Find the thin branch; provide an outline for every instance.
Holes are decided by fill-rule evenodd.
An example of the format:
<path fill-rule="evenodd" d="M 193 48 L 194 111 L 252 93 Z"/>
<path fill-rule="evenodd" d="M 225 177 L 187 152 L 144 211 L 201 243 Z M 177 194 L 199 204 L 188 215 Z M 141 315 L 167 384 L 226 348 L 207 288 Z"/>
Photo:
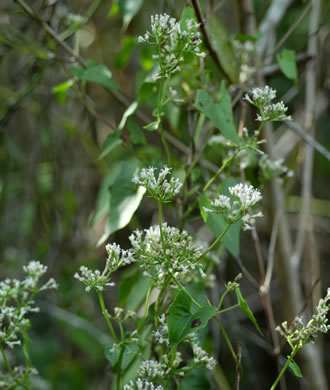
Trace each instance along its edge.
<path fill-rule="evenodd" d="M 228 81 L 231 81 L 231 78 L 223 67 L 216 52 L 213 47 L 211 41 L 209 37 L 206 29 L 206 25 L 204 23 L 204 17 L 203 17 L 201 8 L 200 8 L 198 0 L 191 0 L 197 19 L 200 24 L 200 28 L 204 39 L 205 46 L 206 46 L 208 50 L 210 55 L 214 61 L 216 65 L 223 74 Z"/>

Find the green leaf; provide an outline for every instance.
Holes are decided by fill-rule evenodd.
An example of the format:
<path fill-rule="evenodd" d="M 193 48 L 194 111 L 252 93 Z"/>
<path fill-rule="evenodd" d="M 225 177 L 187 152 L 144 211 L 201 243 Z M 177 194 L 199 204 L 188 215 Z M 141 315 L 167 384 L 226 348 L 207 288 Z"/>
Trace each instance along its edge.
<path fill-rule="evenodd" d="M 210 319 L 213 317 L 217 309 L 212 306 L 206 306 L 199 309 L 194 313 L 191 312 L 191 307 L 192 301 L 188 294 L 183 291 L 180 291 L 175 300 L 171 305 L 168 310 L 169 315 L 167 320 L 168 324 L 170 345 L 174 347 L 180 343 L 189 334 L 205 327 Z"/>
<path fill-rule="evenodd" d="M 136 265 L 134 265 L 121 273 L 120 279 L 119 290 L 119 303 L 121 308 L 125 306 L 127 310 L 137 311 L 145 299 L 150 284 L 150 280 L 140 272 L 140 268 Z"/>
<path fill-rule="evenodd" d="M 233 40 L 227 31 L 224 25 L 220 22 L 219 18 L 213 15 L 207 25 L 208 34 L 211 40 L 212 45 L 223 68 L 226 73 L 230 79 L 234 83 L 238 83 L 239 79 L 239 73 L 240 67 L 239 63 L 236 58 L 233 46 Z"/>
<path fill-rule="evenodd" d="M 234 37 L 234 40 L 241 41 L 239 42 L 244 42 L 248 41 L 255 42 L 260 38 L 262 34 L 258 33 L 254 35 L 238 34 Z"/>
<path fill-rule="evenodd" d="M 303 377 L 300 369 L 298 365 L 295 361 L 291 360 L 289 363 L 289 367 L 290 369 L 296 377 L 302 378 Z"/>
<path fill-rule="evenodd" d="M 297 70 L 295 57 L 296 57 L 295 51 L 284 49 L 276 56 L 278 64 L 281 70 L 288 79 L 293 80 L 296 85 L 297 83 Z"/>
<path fill-rule="evenodd" d="M 193 390 L 210 389 L 212 388 L 209 380 L 207 377 L 204 369 L 197 367 L 195 367 L 195 368 L 188 372 L 180 383 L 179 390 Z"/>
<path fill-rule="evenodd" d="M 247 302 L 243 297 L 239 287 L 238 286 L 235 290 L 236 292 L 237 300 L 241 310 L 242 310 L 254 325 L 261 335 L 263 335 L 263 334 L 253 314 L 253 313 L 249 307 Z"/>
<path fill-rule="evenodd" d="M 108 198 L 109 202 L 108 210 L 108 218 L 104 233 L 98 242 L 98 245 L 103 244 L 108 237 L 113 233 L 127 226 L 139 205 L 146 190 L 144 187 L 140 187 L 136 188 L 136 186 L 132 181 L 133 175 L 139 163 L 135 158 L 127 161 L 120 161 L 114 169 L 115 174 L 108 186 L 108 190 L 109 194 Z"/>
<path fill-rule="evenodd" d="M 104 142 L 102 151 L 99 157 L 99 160 L 103 159 L 105 157 L 117 146 L 123 143 L 122 139 L 120 137 L 121 132 L 120 130 L 116 130 L 107 136 Z"/>
<path fill-rule="evenodd" d="M 211 202 L 206 193 L 203 193 L 198 199 L 200 210 L 201 215 L 204 221 L 212 232 L 215 237 L 217 237 L 223 232 L 227 225 L 227 223 L 221 215 L 204 211 L 203 207 L 211 209 Z M 239 256 L 239 247 L 240 225 L 240 221 L 231 226 L 227 232 L 224 236 L 221 241 L 225 247 L 233 256 Z"/>
<path fill-rule="evenodd" d="M 237 144 L 241 143 L 241 140 L 236 131 L 235 126 L 233 120 L 232 109 L 230 96 L 227 91 L 224 82 L 221 83 L 220 99 L 220 103 L 214 103 L 211 98 L 205 90 L 198 90 L 195 105 L 196 108 L 212 121 L 212 122 L 220 131 L 223 135 L 225 137 Z"/>
<path fill-rule="evenodd" d="M 67 92 L 71 87 L 74 83 L 74 80 L 70 79 L 52 88 L 54 89 L 52 90 L 57 99 L 59 103 L 63 105 L 65 103 L 66 99 Z"/>
<path fill-rule="evenodd" d="M 136 46 L 137 41 L 136 37 L 126 35 L 123 39 L 122 42 L 122 48 L 116 56 L 115 59 L 115 67 L 120 70 L 126 67 L 132 55 L 133 50 Z"/>
<path fill-rule="evenodd" d="M 159 127 L 159 121 L 157 120 L 152 122 L 147 125 L 143 126 L 143 128 L 149 131 L 154 131 L 158 129 Z"/>
<path fill-rule="evenodd" d="M 123 18 L 123 29 L 126 30 L 126 29 L 133 18 L 138 12 L 142 6 L 143 4 L 143 0 L 118 0 L 119 9 L 121 14 Z"/>
<path fill-rule="evenodd" d="M 133 120 L 129 119 L 128 118 L 127 125 L 128 129 L 130 133 L 130 139 L 133 144 L 140 144 L 145 145 L 146 143 L 146 138 L 142 130 Z"/>
<path fill-rule="evenodd" d="M 87 69 L 81 67 L 76 65 L 70 67 L 71 72 L 73 73 L 77 80 L 82 80 L 99 84 L 109 89 L 113 89 L 120 90 L 119 86 L 113 81 L 111 72 L 104 64 L 100 64 L 95 62 L 89 62 Z"/>

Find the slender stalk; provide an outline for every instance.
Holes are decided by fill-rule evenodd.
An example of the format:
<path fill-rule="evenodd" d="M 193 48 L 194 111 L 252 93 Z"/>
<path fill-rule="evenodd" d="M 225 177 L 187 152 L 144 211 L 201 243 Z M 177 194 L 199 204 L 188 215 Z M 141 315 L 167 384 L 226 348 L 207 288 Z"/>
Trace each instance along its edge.
<path fill-rule="evenodd" d="M 171 278 L 170 274 L 166 279 L 159 293 L 155 303 L 155 323 L 156 329 L 158 326 L 158 318 L 159 304 L 164 293 L 171 279 Z"/>
<path fill-rule="evenodd" d="M 219 176 L 231 161 L 237 156 L 241 149 L 239 147 L 234 154 L 230 157 L 224 160 L 223 164 L 221 166 L 214 176 L 207 182 L 203 189 L 204 192 L 207 191 L 207 190 Z"/>
<path fill-rule="evenodd" d="M 165 239 L 163 234 L 162 223 L 162 204 L 163 203 L 159 202 L 159 224 L 160 234 L 162 245 L 162 247 L 165 255 L 166 246 Z"/>
<path fill-rule="evenodd" d="M 140 332 L 142 330 L 146 317 L 148 313 L 149 304 L 151 293 L 153 289 L 153 284 L 150 284 L 149 288 L 147 292 L 145 303 L 144 311 L 143 316 L 140 323 L 138 327 L 138 332 Z"/>
<path fill-rule="evenodd" d="M 241 367 L 236 355 L 229 338 L 226 331 L 225 330 L 220 320 L 216 317 L 214 317 L 218 324 L 222 334 L 230 351 L 233 358 L 237 366 L 241 369 Z"/>
<path fill-rule="evenodd" d="M 28 389 L 28 385 L 27 387 L 24 383 L 22 383 L 16 378 L 14 373 L 9 363 L 4 350 L 1 344 L 0 345 L 0 349 L 3 359 L 4 362 L 6 366 L 9 373 L 15 382 L 17 384 L 21 386 L 26 389 Z"/>
<path fill-rule="evenodd" d="M 104 317 L 107 323 L 112 336 L 116 343 L 119 341 L 113 327 L 108 313 L 105 307 L 104 300 L 101 292 L 97 292 L 97 293 L 102 311 Z"/>
<path fill-rule="evenodd" d="M 229 229 L 232 224 L 233 223 L 228 223 L 225 229 L 224 230 L 218 237 L 211 245 L 208 249 L 204 251 L 200 257 L 196 260 L 196 262 L 200 260 L 202 258 L 218 244 Z"/>
<path fill-rule="evenodd" d="M 172 278 L 175 283 L 176 283 L 180 290 L 184 291 L 190 298 L 193 303 L 199 308 L 201 308 L 201 306 L 190 294 L 182 285 L 175 277 L 170 271 L 168 271 Z"/>
<path fill-rule="evenodd" d="M 236 305 L 233 305 L 229 307 L 219 311 L 218 313 L 220 314 L 225 312 L 229 311 L 238 307 L 240 307 L 240 305 L 238 304 L 234 304 Z"/>
<path fill-rule="evenodd" d="M 168 165 L 171 166 L 171 156 L 168 144 L 164 136 L 164 133 L 162 125 L 161 116 L 162 105 L 164 89 L 164 79 L 162 78 L 160 82 L 160 85 L 158 95 L 158 109 L 157 118 L 159 129 L 160 137 L 167 155 Z"/>
<path fill-rule="evenodd" d="M 270 390 L 274 390 L 281 379 L 281 378 L 284 374 L 290 363 L 291 362 L 298 351 L 299 350 L 299 346 L 296 346 L 291 353 L 281 371 L 271 387 Z"/>
<path fill-rule="evenodd" d="M 124 347 L 122 347 L 120 352 L 118 368 L 118 371 L 116 380 L 116 384 L 117 390 L 119 390 L 121 389 L 120 385 L 121 377 L 121 367 L 124 351 Z"/>

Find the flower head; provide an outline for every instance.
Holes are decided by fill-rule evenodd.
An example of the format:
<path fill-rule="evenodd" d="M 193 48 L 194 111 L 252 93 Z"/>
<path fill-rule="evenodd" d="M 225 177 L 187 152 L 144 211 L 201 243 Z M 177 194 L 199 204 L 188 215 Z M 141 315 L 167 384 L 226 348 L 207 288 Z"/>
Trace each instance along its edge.
<path fill-rule="evenodd" d="M 200 34 L 198 30 L 199 24 L 192 19 L 187 19 L 183 27 L 175 19 L 166 14 L 157 15 L 151 16 L 151 32 L 147 31 L 143 36 L 138 37 L 138 42 L 145 43 L 158 46 L 158 54 L 152 57 L 159 61 L 160 70 L 154 79 L 167 78 L 181 69 L 181 65 L 184 60 L 184 53 L 191 53 L 199 57 L 205 57 L 205 53 L 200 50 L 200 45 L 202 42 L 200 38 Z"/>
<path fill-rule="evenodd" d="M 188 280 L 196 276 L 200 265 L 195 263 L 202 253 L 202 248 L 195 245 L 191 236 L 185 230 L 181 231 L 164 223 L 162 227 L 164 242 L 162 242 L 159 225 L 153 226 L 143 232 L 137 229 L 129 238 L 131 242 L 135 258 L 143 269 L 145 275 L 153 279 L 157 285 L 161 285 L 170 273 L 176 278 Z"/>
<path fill-rule="evenodd" d="M 223 215 L 228 223 L 234 223 L 240 220 L 242 221 L 244 230 L 248 230 L 251 229 L 251 225 L 256 217 L 261 217 L 263 213 L 250 214 L 249 209 L 262 199 L 260 191 L 251 185 L 241 183 L 229 188 L 229 191 L 232 196 L 233 200 L 229 197 L 221 194 L 216 199 L 211 202 L 212 209 L 204 207 L 204 211 L 217 213 Z"/>
<path fill-rule="evenodd" d="M 106 245 L 106 249 L 108 256 L 104 270 L 101 272 L 98 270 L 93 271 L 88 268 L 89 267 L 83 266 L 80 267 L 80 273 L 77 272 L 74 277 L 86 285 L 85 291 L 89 291 L 92 289 L 98 292 L 102 291 L 107 286 L 114 286 L 114 283 L 110 282 L 110 277 L 112 273 L 116 271 L 120 267 L 129 264 L 134 261 L 133 256 L 133 252 L 130 250 L 125 250 L 121 249 L 119 245 L 113 243 Z"/>
<path fill-rule="evenodd" d="M 257 115 L 257 121 L 265 122 L 268 121 L 282 121 L 291 120 L 291 117 L 286 115 L 287 108 L 282 101 L 277 103 L 271 103 L 276 96 L 276 91 L 268 86 L 263 87 L 265 88 L 253 88 L 251 91 L 252 98 L 247 93 L 244 98 L 251 104 L 255 106 L 260 110 L 260 114 Z"/>
<path fill-rule="evenodd" d="M 152 167 L 147 168 L 143 168 L 140 172 L 135 174 L 132 180 L 133 182 L 146 188 L 149 194 L 157 200 L 162 203 L 169 201 L 180 192 L 182 185 L 181 181 L 177 178 L 171 177 L 172 178 L 168 181 L 166 177 L 171 172 L 171 168 L 164 166 L 159 172 L 158 176 L 155 175 L 156 168 Z"/>

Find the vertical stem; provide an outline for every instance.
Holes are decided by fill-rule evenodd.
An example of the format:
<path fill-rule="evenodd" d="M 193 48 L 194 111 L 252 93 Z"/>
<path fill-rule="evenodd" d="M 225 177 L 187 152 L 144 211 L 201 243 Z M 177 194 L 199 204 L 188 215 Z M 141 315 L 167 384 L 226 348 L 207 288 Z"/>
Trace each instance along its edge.
<path fill-rule="evenodd" d="M 115 332 L 110 319 L 109 314 L 106 309 L 105 306 L 103 297 L 101 292 L 97 292 L 103 315 L 107 323 L 112 336 L 116 343 L 118 343 L 119 340 L 118 339 Z"/>
<path fill-rule="evenodd" d="M 164 84 L 164 79 L 162 78 L 160 82 L 160 84 L 158 96 L 158 110 L 157 117 L 159 129 L 160 137 L 167 155 L 168 165 L 171 166 L 171 156 L 170 152 L 169 147 L 165 138 L 164 135 L 162 124 L 161 115 L 163 96 Z"/>
<path fill-rule="evenodd" d="M 162 245 L 163 251 L 165 255 L 166 246 L 165 239 L 163 234 L 162 223 L 162 204 L 163 203 L 159 202 L 159 224 L 160 234 Z"/>
<path fill-rule="evenodd" d="M 288 358 L 286 362 L 278 376 L 271 387 L 270 390 L 274 390 L 288 367 L 290 363 L 293 359 L 296 353 L 298 352 L 299 348 L 297 345 L 293 350 L 291 354 Z"/>
<path fill-rule="evenodd" d="M 225 339 L 227 345 L 236 364 L 239 368 L 240 369 L 241 367 L 236 355 L 229 338 L 226 331 L 225 330 L 220 320 L 216 317 L 214 317 L 218 324 L 222 334 Z"/>
<path fill-rule="evenodd" d="M 152 283 L 149 287 L 146 297 L 145 306 L 143 316 L 140 323 L 138 327 L 138 331 L 142 331 L 141 330 L 143 327 L 145 320 L 146 317 L 148 313 L 148 310 L 151 293 L 153 289 L 153 285 Z"/>

